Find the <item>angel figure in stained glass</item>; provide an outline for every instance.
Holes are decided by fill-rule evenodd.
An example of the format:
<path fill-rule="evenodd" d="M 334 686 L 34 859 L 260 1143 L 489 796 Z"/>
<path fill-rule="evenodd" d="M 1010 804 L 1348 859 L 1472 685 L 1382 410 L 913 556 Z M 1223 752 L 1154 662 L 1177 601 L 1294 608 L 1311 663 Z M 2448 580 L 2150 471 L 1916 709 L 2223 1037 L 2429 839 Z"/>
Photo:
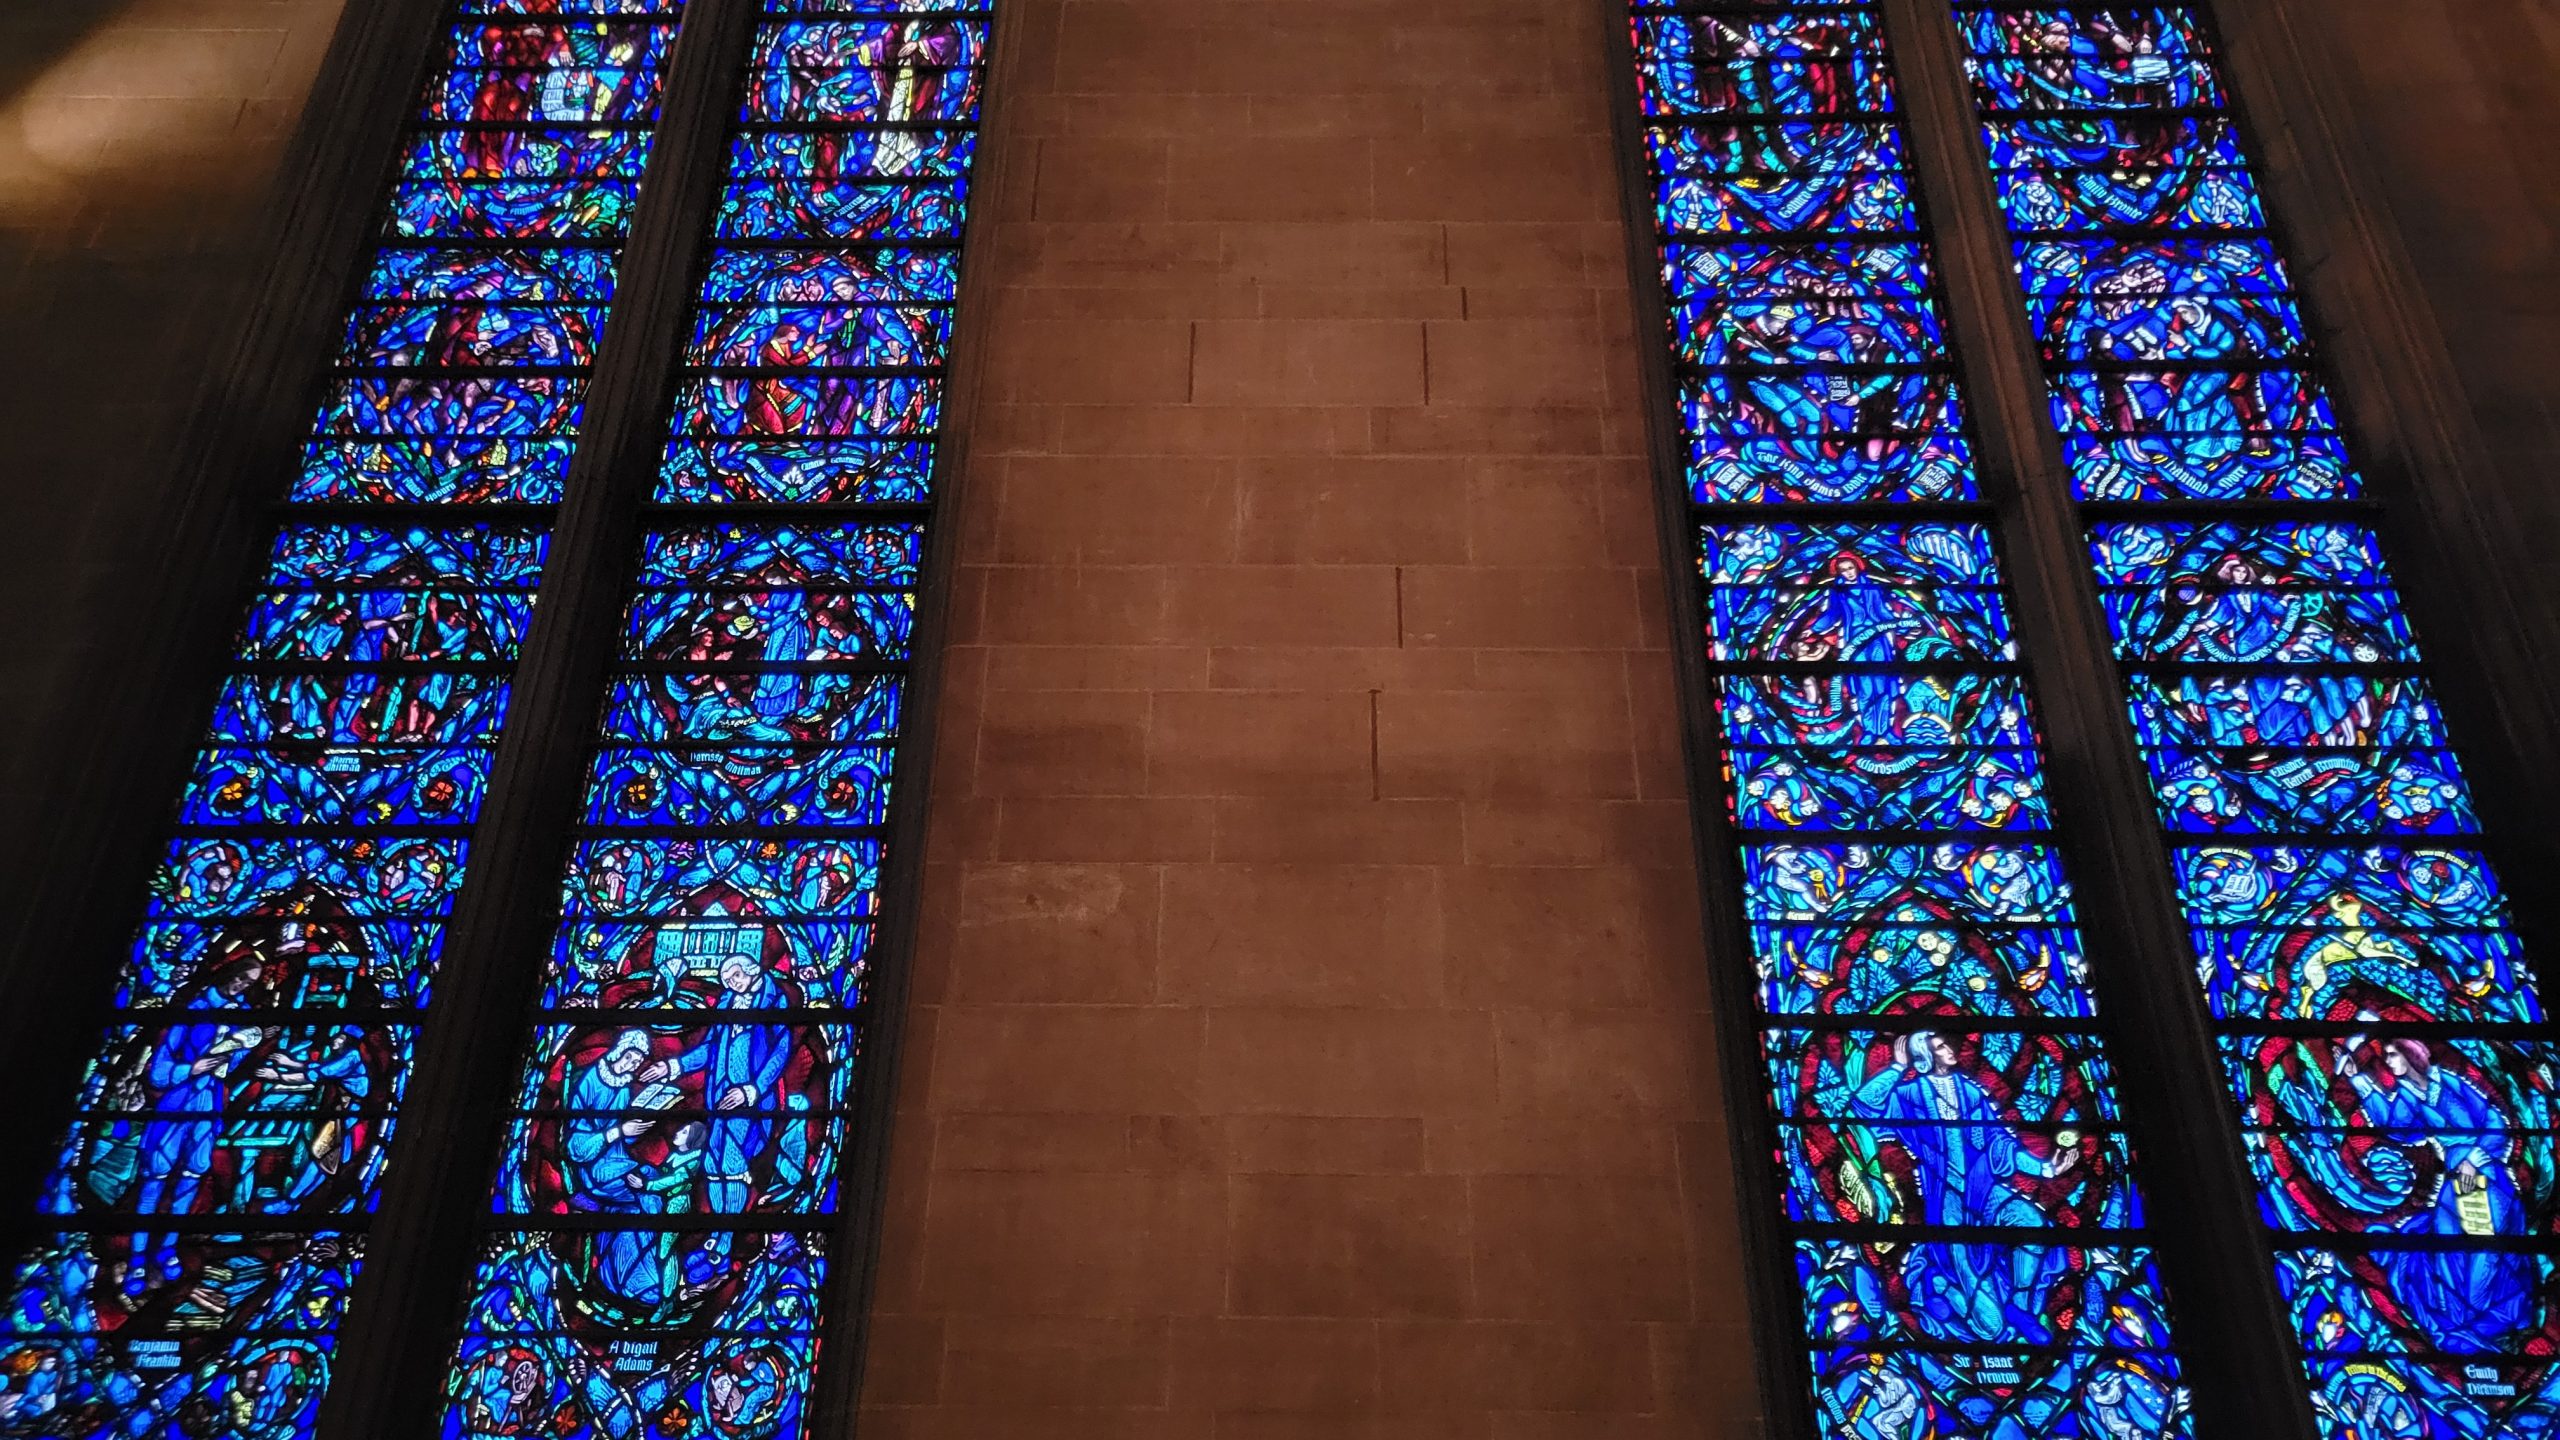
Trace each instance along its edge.
<path fill-rule="evenodd" d="M 779 1026 L 733 1024 L 714 1027 L 705 1063 L 704 1092 L 715 1114 L 710 1124 L 707 1197 L 713 1211 L 744 1214 L 757 1185 L 754 1171 L 776 1129 L 771 1113 L 781 1098 L 778 1088 L 794 1054 L 795 1033 Z M 720 1010 L 766 1010 L 787 1006 L 791 1000 L 763 963 L 748 954 L 732 954 L 720 963 Z"/>
<path fill-rule="evenodd" d="M 549 1389 L 540 1357 L 528 1346 L 511 1343 L 491 1350 L 455 1379 L 463 1434 L 473 1440 L 510 1440 L 543 1432 L 550 1418 Z"/>
<path fill-rule="evenodd" d="M 2404 1038 L 2368 1042 L 2357 1036 L 2341 1046 L 2335 1063 L 2338 1076 L 2356 1094 L 2361 1122 L 2387 1132 L 2404 1156 L 2417 1149 L 2435 1152 L 2434 1177 L 2402 1176 L 2430 1193 L 2391 1228 L 2403 1234 L 2477 1238 L 2516 1233 L 2525 1212 L 2508 1159 L 2514 1116 L 2455 1066 L 2439 1064 L 2428 1043 Z M 2390 1277 L 2395 1300 L 2432 1344 L 2445 1350 L 2497 1352 L 2532 1320 L 2533 1261 L 2521 1253 L 2469 1250 L 2419 1251 L 2383 1250 L 2371 1257 Z M 2382 1193 L 2360 1185 L 2336 1190 L 2344 1201 L 2386 1212 L 2408 1210 L 2406 1184 Z"/>
<path fill-rule="evenodd" d="M 2407 1382 L 2384 1367 L 2366 1364 L 2346 1365 L 2333 1380 L 2313 1394 L 2314 1407 L 2333 1435 L 2353 1436 L 2360 1440 L 2425 1440 L 2429 1433 L 2420 1399 L 2411 1394 Z"/>
<path fill-rule="evenodd" d="M 1872 1354 L 1833 1382 L 1827 1405 L 1847 1427 L 1844 1433 L 1848 1440 L 1929 1440 L 1935 1431 L 1920 1390 L 1894 1368 L 1888 1355 Z"/>
<path fill-rule="evenodd" d="M 2184 1387 L 2164 1385 L 2151 1377 L 2108 1367 L 2090 1376 L 2081 1398 L 2081 1407 L 2096 1427 L 2093 1440 L 2153 1440 L 2157 1437 L 2185 1433 L 2181 1423 L 2188 1407 L 2189 1393 Z"/>
<path fill-rule="evenodd" d="M 749 1345 L 729 1354 L 712 1368 L 702 1384 L 704 1412 L 713 1434 L 725 1440 L 744 1440 L 772 1433 L 771 1425 L 798 1396 L 793 1376 L 800 1362 L 776 1346 Z"/>

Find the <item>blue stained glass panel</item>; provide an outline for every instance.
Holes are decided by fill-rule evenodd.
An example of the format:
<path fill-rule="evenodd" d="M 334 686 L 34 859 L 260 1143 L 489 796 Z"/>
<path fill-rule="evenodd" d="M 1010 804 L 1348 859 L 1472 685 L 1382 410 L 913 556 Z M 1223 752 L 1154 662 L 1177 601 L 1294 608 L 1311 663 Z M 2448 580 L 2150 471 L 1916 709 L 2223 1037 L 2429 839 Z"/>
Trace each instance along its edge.
<path fill-rule="evenodd" d="M 733 181 L 751 178 L 798 182 L 826 182 L 892 178 L 964 179 L 975 156 L 976 133 L 967 129 L 940 130 L 902 128 L 898 129 L 804 132 L 782 131 L 750 133 L 733 141 L 731 171 Z"/>
<path fill-rule="evenodd" d="M 638 192 L 636 179 L 592 180 L 561 178 L 481 178 L 453 174 L 434 181 L 403 183 L 396 188 L 385 234 L 397 239 L 481 238 L 544 241 L 618 239 L 628 231 Z"/>
<path fill-rule="evenodd" d="M 1960 500 L 1972 497 L 1969 448 L 1960 436 L 1883 436 L 1810 440 L 1709 432 L 1703 428 L 1713 414 L 1702 405 L 1690 412 L 1702 423 L 1687 434 L 1687 476 L 1692 499 L 1699 503 L 1847 503 L 1870 501 Z M 1752 390 L 1785 392 L 1787 386 L 1773 377 L 1753 377 Z"/>
<path fill-rule="evenodd" d="M 2159 1303 L 2159 1281 L 2150 1253 L 2140 1248 L 2036 1243 L 2009 1245 L 1858 1243 L 1800 1240 L 1795 1245 L 1796 1268 L 1807 1295 L 1807 1339 L 1823 1344 L 1858 1345 L 1899 1342 L 1975 1342 L 2149 1349 L 2162 1343 L 2169 1329 Z"/>
<path fill-rule="evenodd" d="M 1851 1436 L 1925 1436 L 1956 1440 L 2104 1440 L 2135 1436 L 2180 1440 L 2192 1434 L 2191 1397 L 2172 1354 L 2068 1351 L 2053 1353 L 1843 1349 L 1815 1352 L 1816 1409 L 1827 1435 Z"/>
<path fill-rule="evenodd" d="M 574 74 L 602 65 L 643 68 L 652 72 L 662 66 L 674 35 L 674 26 L 614 19 L 577 19 L 555 16 L 516 20 L 493 18 L 480 25 L 455 25 L 442 51 L 437 76 L 429 81 L 429 94 L 438 94 L 455 68 L 482 67 L 570 70 Z M 472 112 L 464 118 L 483 120 L 539 120 L 553 117 L 536 114 L 511 114 L 492 108 Z M 591 111 L 561 117 L 574 124 L 596 119 Z M 504 103 L 517 103 L 517 91 L 508 89 Z"/>
<path fill-rule="evenodd" d="M 966 217 L 966 185 L 956 180 L 897 182 L 786 183 L 738 179 L 722 192 L 714 234 L 721 239 L 831 240 L 864 243 L 959 239 Z"/>
<path fill-rule="evenodd" d="M 605 126 L 644 123 L 654 114 L 659 96 L 658 78 L 652 70 L 631 68 L 651 46 L 646 29 L 625 26 L 620 34 L 576 47 L 576 54 L 534 54 L 532 69 L 523 57 L 554 37 L 519 33 L 475 46 L 473 59 L 491 61 L 441 73 L 416 118 L 429 123 L 485 124 L 507 120 Z"/>
<path fill-rule="evenodd" d="M 1875 16 L 1863 10 L 1809 10 L 1763 17 L 1734 14 L 1648 14 L 1635 19 L 1639 103 L 1649 115 L 1748 111 L 1772 114 L 1837 115 L 1887 110 L 1892 105 L 1891 81 L 1883 63 Z"/>
<path fill-rule="evenodd" d="M 427 306 L 376 306 L 353 313 L 341 358 L 347 365 L 390 368 L 449 367 L 579 368 L 592 364 L 595 339 L 605 319 L 602 307 L 536 307 L 492 305 L 474 302 Z"/>
<path fill-rule="evenodd" d="M 943 363 L 950 340 L 950 313 L 946 310 L 916 307 L 809 305 L 784 307 L 764 306 L 724 312 L 700 312 L 687 356 L 689 363 L 720 366 L 825 369 L 910 367 Z"/>
<path fill-rule="evenodd" d="M 457 13 L 464 15 L 518 15 L 542 17 L 605 16 L 673 16 L 681 10 L 682 0 L 460 0 Z"/>
<path fill-rule="evenodd" d="M 796 1433 L 803 1390 L 812 1367 L 824 1270 L 822 1237 L 781 1232 L 613 1230 L 499 1233 L 478 1267 L 464 1334 L 448 1386 L 444 1434 L 459 1440 L 501 1420 L 537 1422 L 560 1440 L 611 1440 L 643 1433 L 692 1440 Z"/>
<path fill-rule="evenodd" d="M 1987 107 L 2005 110 L 2109 108 L 2132 110 L 2220 106 L 2224 101 L 2219 79 L 2198 25 L 2186 7 L 2125 7 L 2079 10 L 1959 11 L 1959 22 L 1974 60 L 1968 68 Z"/>
<path fill-rule="evenodd" d="M 637 582 L 641 587 L 684 586 L 758 586 L 827 581 L 866 586 L 914 585 L 922 555 L 923 527 L 913 524 L 848 525 L 829 527 L 733 524 L 658 531 L 646 541 Z"/>
<path fill-rule="evenodd" d="M 2148 524 L 2097 525 L 2090 535 L 2104 603 L 2121 658 L 2192 663 L 2359 663 L 2414 659 L 2414 644 L 2369 530 L 2342 524 Z"/>
<path fill-rule="evenodd" d="M 1795 1117 L 1858 1116 L 1881 1122 L 2104 1128 L 2116 1123 L 2112 1074 L 2098 1042 L 2086 1036 L 1961 1028 L 1961 1017 L 1949 1016 L 1941 1027 L 1886 1030 L 1768 1030 L 1763 1037 L 1767 1066 L 1783 1114 Z"/>
<path fill-rule="evenodd" d="M 2108 1132 L 1929 1119 L 1873 1124 L 1861 1118 L 1825 1117 L 1780 1127 L 1780 1152 L 1788 1183 L 1787 1212 L 1797 1222 L 2081 1228 L 2134 1226 L 2142 1223 L 2140 1200 L 2129 1183 L 2130 1154 L 2121 1136 Z M 1885 1110 L 1916 1110 L 1884 1099 L 1864 1103 Z"/>
<path fill-rule="evenodd" d="M 632 658 L 687 663 L 708 668 L 759 662 L 891 661 L 905 658 L 914 618 L 914 596 L 906 593 L 770 590 L 709 593 L 645 592 L 633 601 L 625 653 Z"/>
<path fill-rule="evenodd" d="M 881 846 L 874 840 L 812 840 L 616 839 L 582 842 L 573 852 L 564 900 L 565 915 L 616 918 L 676 914 L 717 914 L 736 917 L 868 918 L 875 904 Z"/>
<path fill-rule="evenodd" d="M 440 749 L 355 746 L 287 747 L 256 750 L 217 748 L 200 752 L 179 809 L 180 823 L 191 825 L 412 825 L 448 822 L 475 814 L 487 784 L 492 751 L 483 747 Z"/>
<path fill-rule="evenodd" d="M 933 376 L 874 378 L 762 374 L 751 376 L 722 376 L 688 382 L 679 387 L 676 428 L 682 436 L 710 438 L 729 436 L 785 436 L 906 439 L 931 437 L 940 420 L 941 381 Z"/>
<path fill-rule="evenodd" d="M 2241 438 L 2249 444 L 2259 443 L 2256 437 L 2334 433 L 2339 423 L 2324 394 L 2306 371 L 2276 368 L 2259 370 L 2147 370 L 2062 371 L 2052 374 L 2053 414 L 2066 439 L 2192 433 Z"/>
<path fill-rule="evenodd" d="M 347 919 L 328 896 L 279 901 L 272 914 L 215 922 L 153 922 L 140 927 L 114 1002 L 121 1009 L 409 1009 L 423 1007 L 443 934 L 438 924 L 400 921 L 362 922 Z"/>
<path fill-rule="evenodd" d="M 699 912 L 659 921 L 629 922 L 578 921 L 561 927 L 542 1004 L 549 1009 L 699 1010 L 719 1007 L 732 992 L 723 979 L 738 956 L 758 963 L 780 997 L 777 1009 L 851 1009 L 859 1000 L 875 930 L 869 924 L 762 919 L 743 897 L 706 894 Z"/>
<path fill-rule="evenodd" d="M 1816 526 L 1780 524 L 1701 527 L 1701 571 L 1707 585 L 1711 656 L 1719 660 L 1910 662 L 2009 659 L 2014 651 L 1986 531 L 1971 526 L 1923 523 L 1904 526 Z"/>
<path fill-rule="evenodd" d="M 1854 252 L 1802 249 L 1688 248 L 1674 251 L 1671 259 L 1672 321 L 1680 361 L 1699 366 L 1850 366 L 1930 363 L 1943 347 L 1943 335 L 1915 246 L 1873 246 Z"/>
<path fill-rule="evenodd" d="M 273 1025 L 193 1023 L 112 1028 L 82 1085 L 75 1119 L 40 1207 L 51 1214 L 109 1213 L 171 1216 L 340 1214 L 367 1210 L 384 1163 L 411 1057 L 414 1031 L 388 1026 L 277 1027 Z"/>
<path fill-rule="evenodd" d="M 1709 372 L 1690 383 L 1684 396 L 1684 421 L 1694 446 L 1714 436 L 1774 440 L 1817 464 L 1848 470 L 1853 479 L 1804 482 L 1843 492 L 1867 472 L 1909 479 L 1915 488 L 1935 492 L 1970 488 L 1966 458 L 1970 453 L 1956 415 L 1957 391 L 1952 379 L 1941 374 L 1902 371 L 1860 372 L 1819 369 L 1808 372 Z"/>
<path fill-rule="evenodd" d="M 2551 1257 L 2491 1246 L 2429 1249 L 2385 1245 L 2356 1250 L 2313 1248 L 2278 1251 L 2276 1278 L 2307 1354 L 2437 1355 L 2486 1359 L 2548 1357 L 2560 1343 L 2560 1286 Z"/>
<path fill-rule="evenodd" d="M 2078 499 L 2102 501 L 2183 500 L 2350 499 L 2362 488 L 2338 436 L 2323 434 L 2259 434 L 2065 435 L 2063 449 Z"/>
<path fill-rule="evenodd" d="M 2343 832 L 2406 835 L 2470 833 L 2479 825 L 2453 758 L 2443 752 L 2295 753 L 2152 750 L 2145 753 L 2164 826 L 2182 833 L 2334 834 Z"/>
<path fill-rule="evenodd" d="M 212 1435 L 251 1440 L 308 1433 L 331 1374 L 334 1332 L 361 1263 L 362 1239 L 348 1234 L 258 1235 L 88 1232 L 50 1236 L 25 1253 L 11 1278 L 5 1330 L 0 1330 L 0 1420 L 14 1436 Z M 219 1431 L 203 1428 L 212 1416 L 233 1422 Z"/>
<path fill-rule="evenodd" d="M 2067 927 L 1986 926 L 1954 919 L 1938 922 L 1877 919 L 1851 925 L 1755 924 L 1751 928 L 1764 1008 L 1773 1014 L 1872 1014 L 1914 1011 L 1997 1017 L 2044 1016 L 2085 1019 L 2091 1012 L 2077 936 Z"/>
<path fill-rule="evenodd" d="M 761 826 L 873 826 L 885 821 L 894 753 L 888 748 L 815 750 L 781 746 L 734 746 L 670 751 L 611 749 L 598 752 L 590 781 L 586 822 L 592 825 Z"/>
<path fill-rule="evenodd" d="M 846 1101 L 855 1045 L 849 1027 L 714 1023 L 683 1025 L 553 1026 L 540 1033 L 502 1162 L 495 1202 L 500 1213 L 631 1215 L 819 1213 L 832 1209 L 840 1125 L 833 1117 Z M 733 956 L 717 975 L 727 1008 L 769 1009 L 787 999 L 758 963 Z"/>
<path fill-rule="evenodd" d="M 979 63 L 986 32 L 983 23 L 959 20 L 787 21 L 764 26 L 754 39 L 755 72 L 742 117 L 753 122 L 866 121 L 967 123 L 973 121 L 981 98 Z"/>
<path fill-rule="evenodd" d="M 369 302 L 422 302 L 455 301 L 535 304 L 609 300 L 615 292 L 617 272 L 612 253 L 589 248 L 515 249 L 510 250 L 412 248 L 379 250 L 362 284 L 361 297 Z"/>
<path fill-rule="evenodd" d="M 956 297 L 959 255 L 952 249 L 896 248 L 846 249 L 725 249 L 715 252 L 701 295 L 704 304 L 910 304 L 948 302 Z"/>
<path fill-rule="evenodd" d="M 1736 820 L 1743 828 L 1912 828 L 1939 829 L 2042 828 L 2046 813 L 2023 692 L 2014 681 L 1980 677 L 1855 675 L 1803 679 L 1733 676 L 1722 681 L 1721 713 L 1725 716 Z"/>
<path fill-rule="evenodd" d="M 764 672 L 627 677 L 613 684 L 601 733 L 607 739 L 651 741 L 698 740 L 783 741 L 855 744 L 889 741 L 897 732 L 905 681 L 895 675 Z"/>
<path fill-rule="evenodd" d="M 400 161 L 400 172 L 413 183 L 487 180 L 543 181 L 554 182 L 522 193 L 546 198 L 522 208 L 528 214 L 551 209 L 578 221 L 584 209 L 617 192 L 621 187 L 594 188 L 581 182 L 620 180 L 636 185 L 645 170 L 651 139 L 645 132 L 626 130 L 540 130 L 462 129 L 419 132 Z M 545 226 L 519 238 L 567 238 Z M 438 234 L 470 233 L 439 229 Z M 508 230 L 495 233 L 517 236 Z"/>
<path fill-rule="evenodd" d="M 1891 232 L 1912 229 L 1916 217 L 1897 126 L 1848 122 L 1701 122 L 1676 128 L 1658 127 L 1647 130 L 1647 146 L 1656 180 L 1656 211 L 1669 233 L 1777 234 L 1824 230 L 1849 233 Z"/>
<path fill-rule="evenodd" d="M 1971 586 L 1998 583 L 1988 530 L 1976 525 L 1941 523 L 1882 526 L 1759 523 L 1702 527 L 1703 572 L 1709 584 L 1777 583 L 1834 585 L 1844 589 L 1874 583 L 1920 586 Z"/>
<path fill-rule="evenodd" d="M 482 662 L 514 659 L 531 616 L 532 596 L 521 592 L 461 592 L 420 587 L 403 589 L 287 591 L 260 596 L 247 619 L 240 647 L 241 658 L 253 660 L 395 662 Z"/>
<path fill-rule="evenodd" d="M 564 438 L 516 439 L 451 436 L 438 440 L 336 439 L 316 441 L 308 447 L 289 499 L 296 501 L 453 504 L 494 503 L 553 504 L 560 498 L 574 442 Z"/>
<path fill-rule="evenodd" d="M 367 919 L 439 915 L 449 910 L 462 873 L 466 844 L 452 839 L 245 839 L 206 837 L 174 840 L 152 883 L 151 915 L 216 920 L 287 913 Z"/>
<path fill-rule="evenodd" d="M 357 377 L 336 382 L 324 404 L 316 430 L 327 437 L 468 435 L 517 439 L 546 437 L 567 432 L 577 424 L 584 393 L 584 379 L 532 377 L 520 380 Z"/>
<path fill-rule="evenodd" d="M 2553 1230 L 2555 1191 L 2551 1130 L 2428 1134 L 2361 1127 L 2251 1131 L 2244 1136 L 2266 1224 L 2289 1231 L 2374 1234 L 2501 1235 L 2546 1234 Z"/>
<path fill-rule="evenodd" d="M 656 498 L 663 503 L 821 503 L 834 502 L 925 503 L 931 499 L 933 447 L 913 440 L 774 440 L 670 444 L 661 469 Z"/>
<path fill-rule="evenodd" d="M 2020 272 L 2035 278 L 2028 291 L 2028 310 L 2050 360 L 2075 362 L 2240 364 L 2296 358 L 2307 344 L 2275 258 L 2262 242 L 2136 242 L 2036 241 L 2021 245 Z"/>
<path fill-rule="evenodd" d="M 224 681 L 208 732 L 217 739 L 246 744 L 304 743 L 327 746 L 379 744 L 453 745 L 494 743 L 510 687 L 503 677 L 441 673 L 416 674 L 358 674 L 231 676 Z"/>
<path fill-rule="evenodd" d="M 1986 125 L 1999 201 L 2018 230 L 2030 232 L 2111 229 L 2259 229 L 2265 224 L 2260 202 L 2225 120 L 2217 118 L 2073 118 L 1988 121 Z"/>
<path fill-rule="evenodd" d="M 1837 845 L 1745 846 L 1745 907 L 1753 926 L 1763 984 L 1772 1013 L 2086 1016 L 2092 1012 L 2067 889 L 2052 851 L 2019 845 Z"/>
<path fill-rule="evenodd" d="M 2534 1023 L 2542 1018 L 2493 873 L 2475 852 L 2378 846 L 2359 850 L 2267 846 L 2176 850 L 2181 896 L 2196 932 L 2201 974 L 2216 1015 L 2225 1018 L 2343 1018 L 2362 1010 L 2406 1020 Z"/>

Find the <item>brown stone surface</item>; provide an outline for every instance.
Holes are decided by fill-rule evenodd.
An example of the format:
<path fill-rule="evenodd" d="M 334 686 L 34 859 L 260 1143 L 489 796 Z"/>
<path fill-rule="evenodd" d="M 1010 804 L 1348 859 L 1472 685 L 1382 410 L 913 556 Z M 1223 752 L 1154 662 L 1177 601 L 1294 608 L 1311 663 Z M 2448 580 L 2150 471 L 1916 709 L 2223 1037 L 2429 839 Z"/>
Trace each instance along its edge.
<path fill-rule="evenodd" d="M 1717 1095 L 1611 159 L 1600 8 L 1557 0 L 1019 0 L 992 139 L 1008 163 L 971 260 L 995 293 L 958 523 L 965 535 L 931 820 L 932 916 L 919 954 L 877 1312 L 896 1349 L 869 1382 L 864 1423 L 892 1436 L 1501 1437 L 1758 1434 Z"/>

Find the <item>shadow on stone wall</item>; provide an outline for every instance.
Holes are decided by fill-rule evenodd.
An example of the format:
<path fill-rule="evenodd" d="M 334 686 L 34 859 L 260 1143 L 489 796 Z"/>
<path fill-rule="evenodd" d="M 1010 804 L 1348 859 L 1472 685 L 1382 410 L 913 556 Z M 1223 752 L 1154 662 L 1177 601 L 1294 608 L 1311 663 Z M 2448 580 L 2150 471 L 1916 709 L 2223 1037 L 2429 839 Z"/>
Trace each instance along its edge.
<path fill-rule="evenodd" d="M 106 588 L 131 582 L 136 522 L 154 512 L 171 467 L 166 453 L 209 365 L 235 332 L 258 259 L 249 253 L 277 161 L 333 29 L 341 0 L 46 0 L 0 12 L 0 613 L 11 618 L 0 630 L 0 823 L 43 823 L 27 809 L 47 763 L 39 741 L 79 707 L 86 683 L 117 663 L 119 640 L 90 621 Z"/>

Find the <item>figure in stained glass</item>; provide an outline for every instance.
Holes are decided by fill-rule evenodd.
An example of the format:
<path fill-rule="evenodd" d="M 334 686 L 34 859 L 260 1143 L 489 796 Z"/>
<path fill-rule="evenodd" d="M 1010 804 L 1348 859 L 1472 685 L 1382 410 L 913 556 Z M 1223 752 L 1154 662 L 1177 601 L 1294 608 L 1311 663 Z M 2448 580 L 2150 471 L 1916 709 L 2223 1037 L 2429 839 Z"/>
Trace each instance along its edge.
<path fill-rule="evenodd" d="M 2297 354 L 2305 343 L 2279 265 L 2263 243 L 2152 242 L 2129 244 L 2068 240 L 2029 243 L 2021 248 L 2020 270 L 2037 278 L 2027 294 L 2048 358 L 2078 362 L 2169 363 L 2277 361 Z M 2252 390 L 2233 378 L 2233 412 L 2246 428 L 2264 423 Z M 2120 424 L 2137 403 L 2129 390 L 2118 392 L 2114 407 Z"/>
<path fill-rule="evenodd" d="M 2233 1040 L 2232 1061 L 2247 1120 L 2284 1125 L 2256 1146 L 2271 1213 L 2291 1227 L 2431 1238 L 2448 1249 L 2375 1248 L 2354 1262 L 2370 1273 L 2382 1314 L 2430 1348 L 2459 1352 L 2493 1352 L 2536 1321 L 2537 1279 L 2529 1256 L 2479 1244 L 2549 1226 L 2549 1178 L 2535 1178 L 2517 1147 L 2549 1139 L 2554 1097 L 2550 1068 L 2499 1050 L 2386 1035 L 2320 1039 Z"/>
<path fill-rule="evenodd" d="M 715 966 L 723 1001 L 698 1022 L 546 1030 L 547 1061 L 524 1097 L 532 1113 L 516 1125 L 500 1180 L 504 1207 L 528 1213 L 726 1214 L 824 1208 L 833 1180 L 834 1128 L 828 1117 L 844 1102 L 849 1044 L 841 1028 L 715 1018 L 739 1010 L 768 1010 L 785 995 L 752 957 L 732 954 Z"/>

